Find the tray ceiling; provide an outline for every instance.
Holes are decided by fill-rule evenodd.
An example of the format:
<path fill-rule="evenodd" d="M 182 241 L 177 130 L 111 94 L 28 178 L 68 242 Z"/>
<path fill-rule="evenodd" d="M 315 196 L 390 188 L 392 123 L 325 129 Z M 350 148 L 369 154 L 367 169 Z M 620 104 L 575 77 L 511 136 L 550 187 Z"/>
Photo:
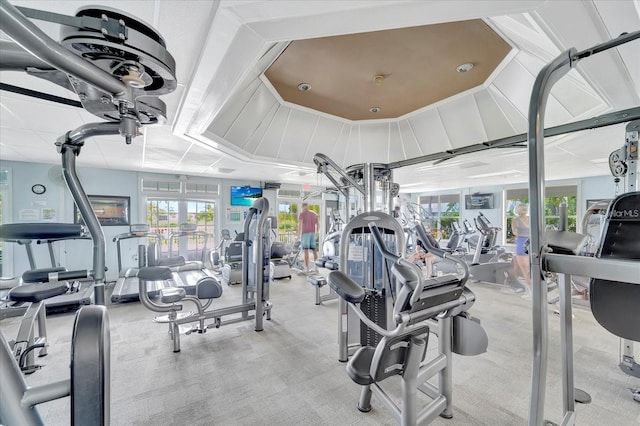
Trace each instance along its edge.
<path fill-rule="evenodd" d="M 264 73 L 282 100 L 350 120 L 396 118 L 483 84 L 512 48 L 481 19 L 339 36 L 294 40 Z M 458 72 L 457 67 L 471 63 L 471 70 Z"/>
<path fill-rule="evenodd" d="M 311 160 L 317 151 L 329 155 L 340 165 L 401 160 L 524 132 L 532 83 L 539 70 L 562 51 L 572 47 L 583 49 L 640 27 L 640 7 L 636 1 L 545 1 L 541 0 L 469 1 L 437 1 L 422 2 L 398 0 L 360 1 L 246 1 L 224 0 L 217 2 L 154 0 L 150 1 L 102 1 L 106 6 L 125 10 L 156 28 L 165 40 L 178 65 L 178 90 L 162 99 L 168 104 L 169 122 L 166 126 L 149 128 L 128 147 L 120 138 L 98 138 L 87 143 L 78 161 L 79 166 L 177 173 L 227 178 L 306 183 L 319 181 Z M 385 118 L 351 119 L 289 101 L 279 94 L 264 74 L 285 49 L 304 41 L 434 26 L 462 22 L 478 22 L 508 42 L 511 49 L 492 72 L 459 93 Z M 552 90 L 546 123 L 550 126 L 640 104 L 640 58 L 636 41 L 582 62 Z M 0 160 L 59 163 L 53 142 L 58 135 L 96 119 L 81 109 L 58 105 L 2 91 L 0 95 Z M 395 176 L 403 191 L 419 191 L 526 181 L 526 154 L 521 150 L 499 150 L 480 155 L 469 155 L 437 165 L 428 164 L 396 170 Z M 608 174 L 608 166 L 599 161 L 624 142 L 619 128 L 606 131 L 586 132 L 550 141 L 548 149 L 554 155 L 547 172 L 548 179 Z M 372 61 L 361 77 L 371 87 L 384 89 L 395 80 L 393 67 L 403 65 L 401 60 L 375 58 L 387 49 L 380 49 L 364 58 Z M 0 81 L 67 97 L 75 96 L 44 81 L 18 73 L 2 71 Z M 13 4 L 68 14 L 89 3 L 85 0 L 60 2 L 15 0 Z M 37 22 L 55 40 L 60 28 Z M 430 53 L 430 62 L 437 63 L 448 54 Z M 372 79 L 379 73 L 386 77 L 378 88 Z M 330 63 L 331 51 L 325 52 L 323 62 Z M 363 99 L 363 104 L 370 108 L 375 100 Z M 440 38 L 453 39 L 459 35 L 455 32 Z M 312 95 L 320 86 L 312 82 Z"/>

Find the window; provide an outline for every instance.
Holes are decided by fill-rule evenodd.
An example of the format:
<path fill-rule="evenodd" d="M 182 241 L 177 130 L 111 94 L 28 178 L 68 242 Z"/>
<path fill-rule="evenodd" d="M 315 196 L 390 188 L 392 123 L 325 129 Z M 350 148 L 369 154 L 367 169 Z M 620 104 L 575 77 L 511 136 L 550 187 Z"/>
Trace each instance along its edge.
<path fill-rule="evenodd" d="M 198 230 L 209 234 L 207 248 L 212 248 L 215 225 L 215 202 L 203 200 L 185 200 L 148 198 L 147 203 L 147 221 L 152 231 L 162 235 L 161 254 L 167 257 L 169 253 L 169 236 L 174 232 L 178 231 L 180 223 L 189 223 L 196 224 Z M 199 260 L 204 242 L 203 237 L 189 236 L 184 241 L 173 240 L 173 256 L 179 254 L 184 256 L 189 260 Z M 187 249 L 182 249 L 177 248 L 186 244 Z"/>
<path fill-rule="evenodd" d="M 545 187 L 545 223 L 547 228 L 557 229 L 560 224 L 560 218 L 559 214 L 560 204 L 564 202 L 567 204 L 568 223 L 568 230 L 572 232 L 576 232 L 577 217 L 577 185 L 564 185 L 564 186 Z M 511 189 L 505 190 L 505 244 L 514 244 L 514 236 L 511 227 L 512 220 L 515 215 L 514 210 L 519 203 L 528 204 L 528 189 L 522 188 L 520 189 Z"/>
<path fill-rule="evenodd" d="M 300 196 L 300 191 L 282 190 L 278 190 L 278 240 L 286 244 L 292 244 L 299 239 L 298 226 L 298 217 L 302 209 L 302 202 L 309 204 L 309 210 L 318 215 L 318 220 L 320 220 L 320 204 L 314 204 L 320 202 L 320 198 L 311 197 L 303 202 L 300 198 L 287 200 L 289 193 Z"/>
<path fill-rule="evenodd" d="M 278 201 L 278 221 L 279 241 L 292 244 L 298 238 L 298 205 L 296 202 Z"/>
<path fill-rule="evenodd" d="M 459 220 L 460 214 L 460 194 L 441 194 L 437 195 L 420 196 L 418 199 L 419 204 L 429 212 L 433 219 L 431 225 L 431 231 L 434 237 L 448 239 L 452 233 L 451 223 Z"/>
<path fill-rule="evenodd" d="M 147 199 L 147 223 L 150 227 L 151 231 L 162 235 L 161 253 L 168 254 L 168 239 L 171 232 L 177 231 L 180 222 L 179 209 L 179 201 L 168 199 Z"/>
<path fill-rule="evenodd" d="M 210 199 L 219 195 L 220 184 L 216 182 L 194 182 L 185 177 L 181 177 L 177 180 L 162 180 L 147 178 L 142 178 L 142 192 L 147 194 L 146 205 L 147 221 L 152 231 L 162 235 L 162 242 L 160 250 L 162 256 L 168 256 L 170 244 L 169 237 L 173 232 L 178 232 L 180 223 L 190 223 L 196 225 L 197 230 L 209 234 L 206 248 L 211 249 L 214 244 L 216 212 L 214 200 Z M 200 236 L 190 236 L 173 239 L 171 256 L 183 255 L 187 260 L 201 260 L 200 256 L 204 247 L 204 238 Z"/>

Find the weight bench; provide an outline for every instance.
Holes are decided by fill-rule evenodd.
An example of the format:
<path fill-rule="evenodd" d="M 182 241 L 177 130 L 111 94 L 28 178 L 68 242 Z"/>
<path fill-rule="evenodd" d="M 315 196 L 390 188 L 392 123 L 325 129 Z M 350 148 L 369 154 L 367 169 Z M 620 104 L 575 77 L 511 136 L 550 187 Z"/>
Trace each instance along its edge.
<path fill-rule="evenodd" d="M 326 301 L 337 299 L 338 297 L 334 290 L 330 287 L 330 293 L 323 295 L 321 295 L 321 288 L 327 285 L 327 281 L 324 276 L 320 275 L 311 275 L 307 277 L 307 282 L 315 287 L 315 294 L 316 296 L 315 301 L 315 305 L 319 305 Z"/>
<path fill-rule="evenodd" d="M 184 331 L 189 335 L 193 332 L 202 333 L 206 332 L 208 326 L 204 324 L 205 318 L 205 311 L 211 304 L 215 298 L 219 298 L 222 294 L 222 286 L 214 277 L 204 277 L 197 282 L 195 288 L 195 295 L 188 295 L 184 288 L 174 287 L 160 289 L 159 304 L 151 300 L 147 292 L 147 281 L 169 281 L 173 279 L 173 275 L 171 269 L 167 267 L 145 267 L 140 269 L 138 273 L 140 301 L 146 308 L 154 312 L 167 313 L 167 315 L 153 317 L 154 322 L 169 324 L 169 335 L 173 342 L 173 352 L 180 352 L 180 326 L 176 321 L 192 317 L 199 324 Z M 183 308 L 182 301 L 189 301 L 196 306 L 197 312 L 180 312 Z M 214 324 L 218 328 L 220 324 L 218 319 Z M 207 300 L 204 304 L 200 300 Z"/>

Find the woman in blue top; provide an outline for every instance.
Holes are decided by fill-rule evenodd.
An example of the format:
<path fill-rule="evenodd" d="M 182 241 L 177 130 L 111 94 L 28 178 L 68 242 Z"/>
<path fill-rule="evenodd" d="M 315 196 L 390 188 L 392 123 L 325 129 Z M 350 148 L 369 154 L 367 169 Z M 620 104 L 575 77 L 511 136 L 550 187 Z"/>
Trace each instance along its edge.
<path fill-rule="evenodd" d="M 512 231 L 515 237 L 516 251 L 514 258 L 516 273 L 524 278 L 527 284 L 528 292 L 524 297 L 530 296 L 531 292 L 530 264 L 528 255 L 525 251 L 525 244 L 528 239 L 530 234 L 529 232 L 530 224 L 528 214 L 528 206 L 525 204 L 518 204 L 514 210 L 516 217 L 514 217 L 511 223 Z"/>

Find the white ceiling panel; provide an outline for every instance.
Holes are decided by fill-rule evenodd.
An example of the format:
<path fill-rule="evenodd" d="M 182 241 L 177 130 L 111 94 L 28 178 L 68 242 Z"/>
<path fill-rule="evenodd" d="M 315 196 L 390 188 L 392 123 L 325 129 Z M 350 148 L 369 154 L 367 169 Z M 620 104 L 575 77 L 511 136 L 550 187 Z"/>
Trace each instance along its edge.
<path fill-rule="evenodd" d="M 241 147 L 245 145 L 249 139 L 256 131 L 260 126 L 271 108 L 276 103 L 275 99 L 264 85 L 258 85 L 255 89 L 251 97 L 247 102 L 242 110 L 237 116 L 235 120 L 225 135 L 219 135 L 237 146 Z"/>
<path fill-rule="evenodd" d="M 281 143 L 290 113 L 291 109 L 286 107 L 280 107 L 277 111 L 266 132 L 260 143 L 256 148 L 254 152 L 255 155 L 267 157 L 276 158 L 280 144 Z"/>
<path fill-rule="evenodd" d="M 599 14 L 602 18 L 610 36 L 614 37 L 625 32 L 640 28 L 640 3 L 626 0 L 594 0 Z M 636 92 L 640 92 L 640 54 L 638 54 L 639 48 L 637 42 L 621 46 L 618 49 L 627 68 L 630 76 L 635 82 Z"/>
<path fill-rule="evenodd" d="M 473 95 L 468 95 L 443 105 L 438 108 L 440 116 L 452 146 L 455 148 L 466 146 L 470 144 L 470 136 L 480 137 L 482 141 L 487 139 L 482 120 L 475 101 Z M 474 141 L 471 143 L 478 143 Z"/>
<path fill-rule="evenodd" d="M 179 82 L 187 85 L 197 65 L 193 58 L 197 58 L 201 55 L 202 43 L 194 43 L 194 40 L 204 40 L 210 29 L 210 21 L 213 17 L 213 13 L 218 6 L 218 2 L 197 0 L 182 0 L 178 7 L 166 1 L 155 1 L 151 2 L 147 0 L 146 3 L 153 3 L 154 19 L 150 24 L 156 28 L 165 39 L 167 49 L 173 56 L 177 64 L 176 73 Z M 175 23 L 188 23 L 186 28 Z"/>
<path fill-rule="evenodd" d="M 345 125 L 342 129 L 330 153 L 328 153 L 329 157 L 340 166 L 344 167 L 350 165 L 351 163 L 345 164 L 345 155 L 346 151 L 353 129 L 353 125 Z"/>
<path fill-rule="evenodd" d="M 10 158 L 14 161 L 20 161 L 25 162 L 29 161 L 29 160 L 22 151 L 22 149 L 15 149 L 11 146 L 4 143 L 0 142 L 0 159 L 6 158 L 6 159 Z"/>
<path fill-rule="evenodd" d="M 27 129 L 46 131 L 59 131 L 60 135 L 85 123 L 78 114 L 79 109 L 74 107 L 51 103 L 47 104 L 34 103 L 24 96 L 20 99 L 7 97 L 2 96 L 2 104 L 15 115 L 21 117 L 21 124 Z"/>
<path fill-rule="evenodd" d="M 13 71 L 0 71 L 0 80 L 4 83 L 23 88 L 52 95 L 74 100 L 78 100 L 78 99 L 75 93 L 49 81 L 41 78 L 29 75 L 23 72 Z M 17 97 L 25 96 L 6 91 L 2 91 L 2 96 Z M 30 98 L 35 102 L 47 104 L 51 102 L 35 98 Z"/>
<path fill-rule="evenodd" d="M 398 125 L 400 132 L 400 140 L 401 144 L 397 144 L 392 141 L 391 150 L 395 152 L 399 156 L 401 151 L 401 159 L 404 159 L 416 157 L 418 152 L 416 136 L 414 131 L 408 120 L 403 120 L 398 123 Z"/>
<path fill-rule="evenodd" d="M 342 163 L 346 166 L 354 164 L 362 163 L 362 154 L 361 139 L 360 130 L 358 125 L 352 125 L 345 151 L 344 160 L 343 158 Z"/>
<path fill-rule="evenodd" d="M 35 132 L 27 129 L 18 129 L 3 127 L 0 130 L 0 139 L 4 145 L 17 148 L 22 147 L 27 147 L 27 146 L 45 150 L 50 149 L 55 153 L 55 146 L 53 145 L 53 141 L 48 142 Z"/>
<path fill-rule="evenodd" d="M 473 94 L 487 137 L 491 140 L 505 137 L 513 135 L 517 131 L 500 109 L 494 99 L 487 90 L 482 90 Z"/>
<path fill-rule="evenodd" d="M 529 14 L 524 14 L 520 15 L 500 16 L 489 18 L 489 21 L 498 27 L 500 31 L 508 37 L 520 50 L 529 52 L 547 62 L 551 60 L 559 54 L 560 50 L 549 38 L 531 18 Z M 523 19 L 527 21 L 528 25 L 522 24 Z"/>
<path fill-rule="evenodd" d="M 507 97 L 493 85 L 488 88 L 488 91 L 506 118 L 514 129 L 516 129 L 516 133 L 522 133 L 527 131 L 527 120 L 525 116 Z"/>
<path fill-rule="evenodd" d="M 231 128 L 241 114 L 258 89 L 262 84 L 259 79 L 256 79 L 234 98 L 232 102 L 228 102 L 216 117 L 207 130 L 224 138 L 227 136 Z M 232 138 L 227 139 L 234 140 Z"/>
<path fill-rule="evenodd" d="M 403 140 L 404 154 L 406 158 L 411 158 L 419 156 L 424 155 L 424 152 L 421 147 L 418 140 L 418 134 L 413 127 L 412 120 L 403 120 L 402 122 L 401 129 L 404 129 L 406 124 L 406 133 L 403 133 Z"/>
<path fill-rule="evenodd" d="M 284 131 L 281 143 L 276 157 L 280 160 L 301 162 L 304 158 L 305 152 L 311 140 L 317 119 L 315 115 L 303 111 L 297 110 L 292 108 L 285 131 Z"/>
<path fill-rule="evenodd" d="M 399 126 L 397 122 L 395 123 L 390 123 L 388 130 L 389 134 L 388 138 L 389 140 L 389 144 L 387 148 L 387 161 L 389 162 L 402 160 L 404 153 L 401 147 L 401 134 Z"/>
<path fill-rule="evenodd" d="M 521 63 L 517 61 L 518 55 L 515 60 L 510 62 L 495 79 L 492 85 L 504 95 L 509 101 L 522 115 L 526 117 L 528 109 L 533 85 L 535 78 Z"/>
<path fill-rule="evenodd" d="M 546 3 L 539 8 L 537 15 L 539 20 L 542 20 L 555 39 L 567 48 L 575 47 L 579 51 L 592 47 L 618 35 L 609 33 L 592 2 L 554 1 Z M 586 78 L 607 94 L 608 101 L 624 107 L 628 107 L 639 104 L 640 99 L 639 94 L 629 86 L 633 86 L 629 73 L 616 50 L 614 49 L 590 57 L 579 62 L 577 66 Z M 626 29 L 626 31 L 636 31 L 638 27 Z M 570 17 L 571 25 L 567 25 L 567 18 Z M 632 47 L 637 47 L 637 40 Z M 626 13 L 623 9 L 618 13 Z"/>
<path fill-rule="evenodd" d="M 359 131 L 360 135 L 361 156 L 362 162 L 384 163 L 388 162 L 389 126 L 393 124 L 387 123 L 381 123 L 379 124 L 372 124 L 365 126 L 361 126 Z"/>
<path fill-rule="evenodd" d="M 316 124 L 314 126 L 313 135 L 304 155 L 303 162 L 307 163 L 311 163 L 314 155 L 318 153 L 329 153 L 336 143 L 341 130 L 345 125 L 344 123 L 340 122 L 320 116 L 317 116 Z"/>
<path fill-rule="evenodd" d="M 582 85 L 576 83 L 573 79 L 566 78 L 558 81 L 554 86 L 551 93 L 554 98 L 559 101 L 566 110 L 574 117 L 580 118 L 592 116 L 602 112 L 609 108 L 607 104 L 592 90 L 585 90 Z"/>
<path fill-rule="evenodd" d="M 260 124 L 241 147 L 241 148 L 247 152 L 254 153 L 257 148 L 262 142 L 275 117 L 278 110 L 279 110 L 282 104 L 275 102 L 270 108 L 264 116 L 260 123 Z"/>
<path fill-rule="evenodd" d="M 424 155 L 444 151 L 452 148 L 449 138 L 446 132 L 438 111 L 436 108 L 432 108 L 419 115 L 409 118 L 414 133 L 420 146 L 420 150 Z"/>

